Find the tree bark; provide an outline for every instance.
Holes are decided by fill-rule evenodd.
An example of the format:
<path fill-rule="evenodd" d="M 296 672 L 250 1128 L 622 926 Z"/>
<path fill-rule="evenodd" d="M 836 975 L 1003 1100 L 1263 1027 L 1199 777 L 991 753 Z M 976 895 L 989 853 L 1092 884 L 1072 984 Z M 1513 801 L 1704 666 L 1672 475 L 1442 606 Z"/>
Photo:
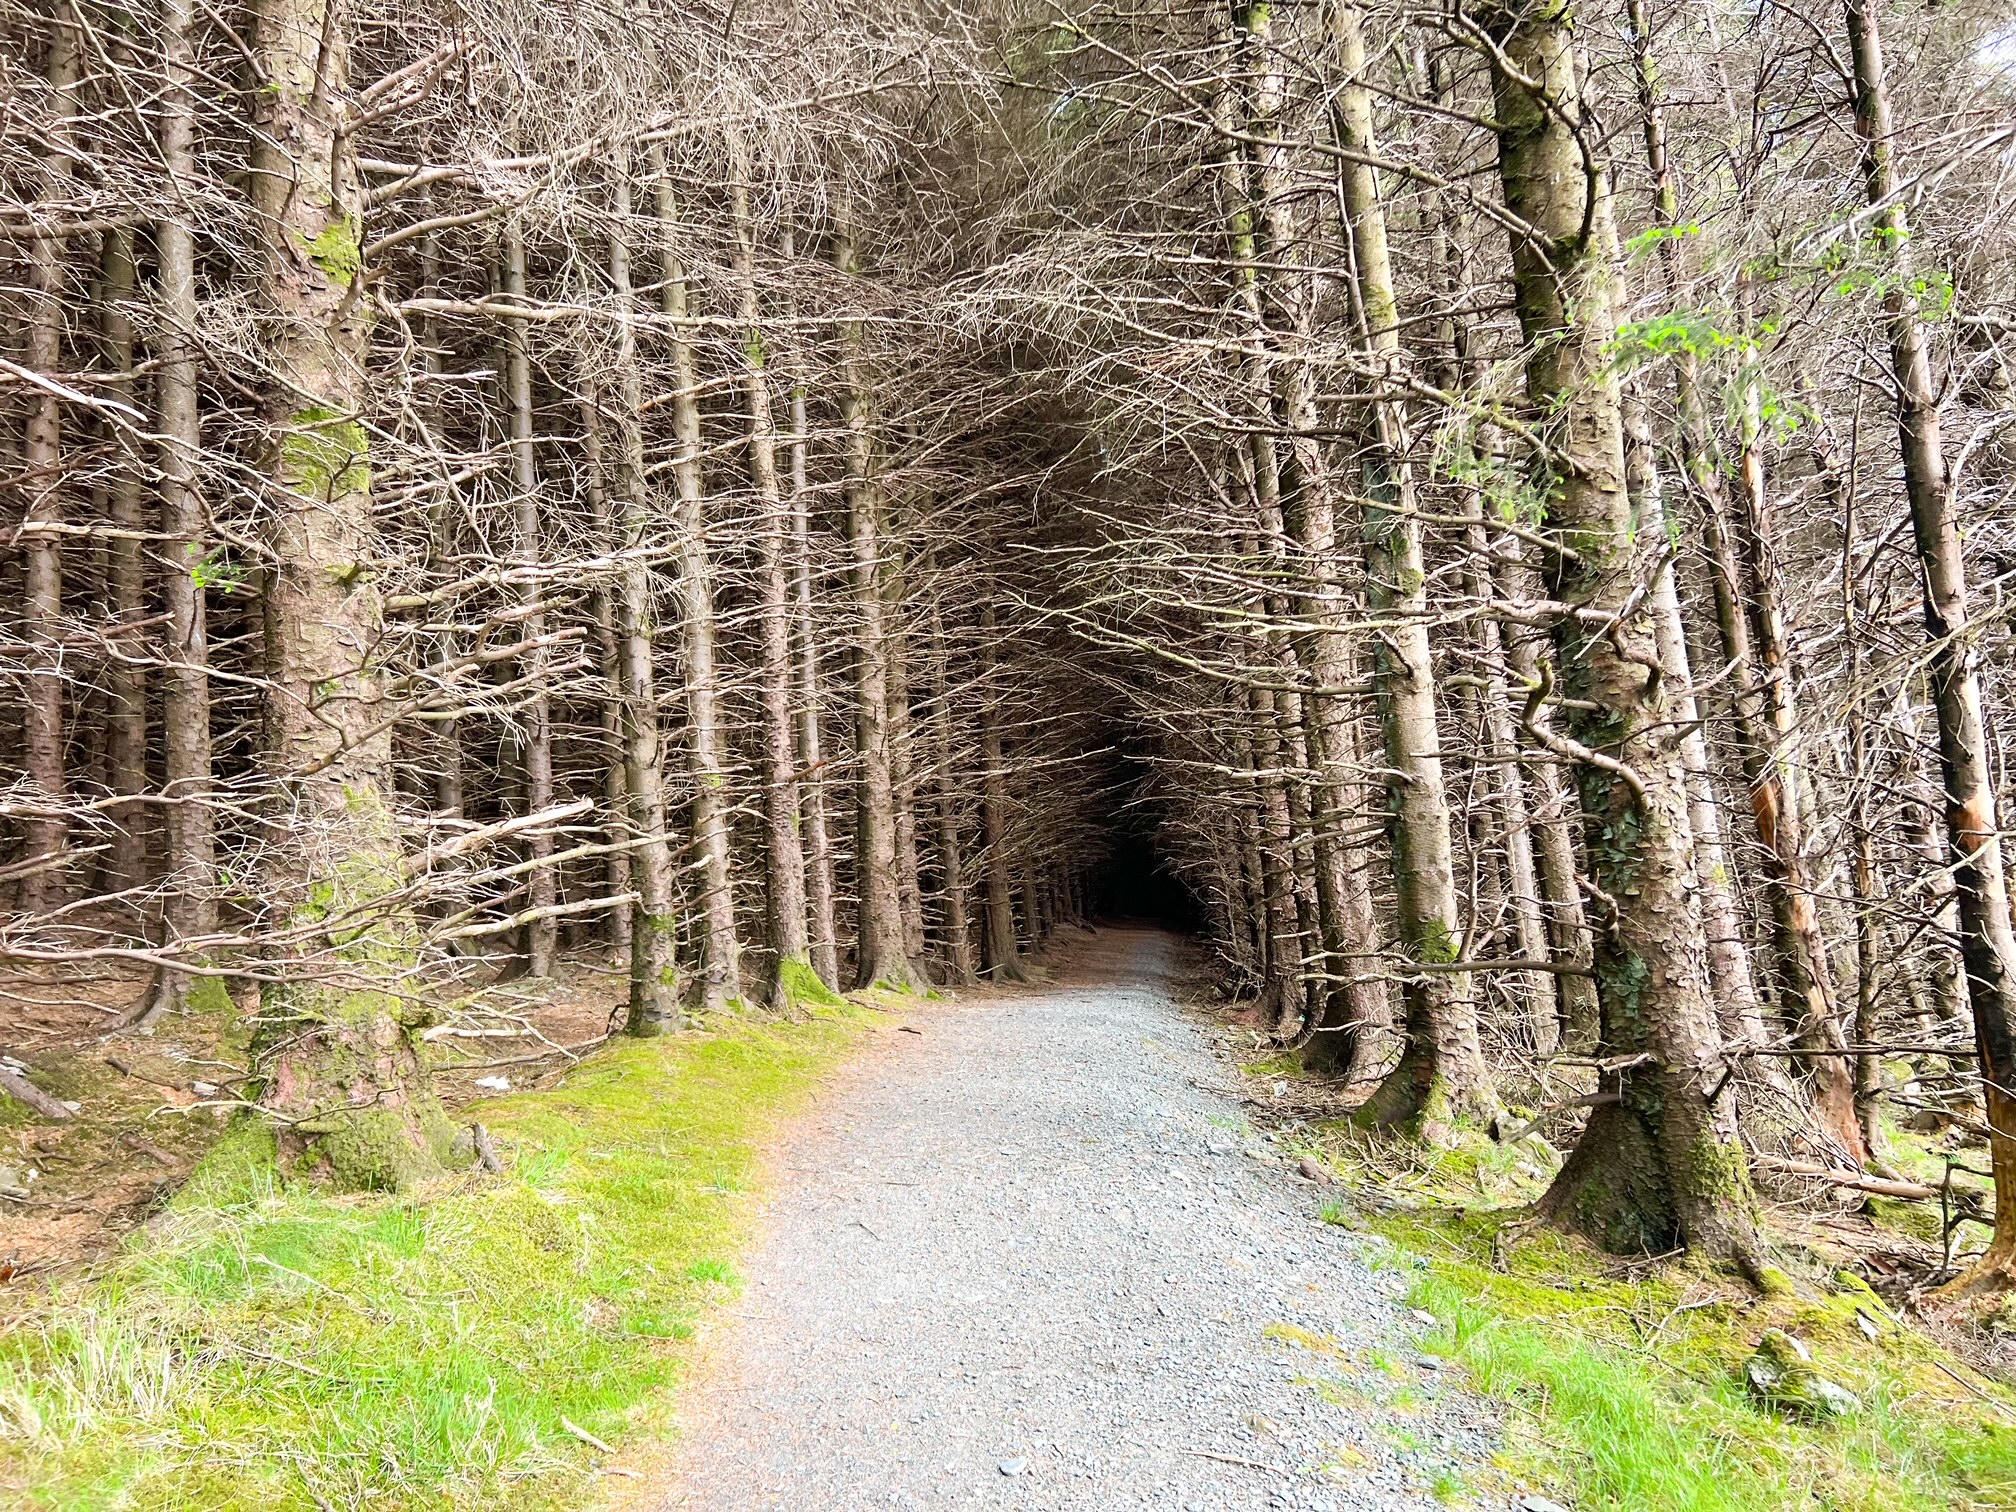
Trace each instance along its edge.
<path fill-rule="evenodd" d="M 1974 628 L 1970 618 L 1963 548 L 1954 509 L 1928 338 L 1909 287 L 1913 258 L 1895 170 L 1892 122 L 1878 10 L 1867 0 L 1848 0 L 1845 13 L 1855 81 L 1855 117 L 1879 253 L 1891 267 L 1884 299 L 1907 497 L 1924 586 L 1923 611 L 1931 649 L 1930 672 L 1945 793 L 1948 847 L 1961 926 L 1961 950 L 1984 1088 L 1995 1191 L 1995 1233 L 1985 1254 L 1946 1290 L 1955 1297 L 2000 1292 L 2016 1282 L 2016 928 L 2012 922 Z"/>
<path fill-rule="evenodd" d="M 374 659 L 383 637 L 364 412 L 369 398 L 367 303 L 362 290 L 361 194 L 353 138 L 338 129 L 347 85 L 349 22 L 341 0 L 263 0 L 253 49 L 264 82 L 257 99 L 251 179 L 263 253 L 256 286 L 268 325 L 270 473 L 265 655 L 273 773 L 282 808 L 274 817 L 267 894 L 283 923 L 284 958 L 267 963 L 258 1047 L 264 1106 L 282 1120 L 282 1152 L 320 1161 L 340 1186 L 394 1188 L 440 1168 L 451 1138 L 411 1033 L 426 1019 L 413 992 L 419 933 L 404 897 L 389 736 Z"/>
<path fill-rule="evenodd" d="M 790 516 L 797 693 L 797 753 L 809 914 L 811 963 L 821 980 L 832 985 L 840 981 L 835 873 L 828 808 L 822 723 L 823 677 L 814 602 L 809 467 L 809 422 L 804 350 L 800 347 L 792 351 L 790 407 Z M 796 253 L 789 230 L 784 233 L 782 251 L 788 262 Z M 795 318 L 795 302 L 787 298 L 786 321 Z"/>
<path fill-rule="evenodd" d="M 1663 1252 L 1681 1241 L 1703 1254 L 1756 1264 L 1756 1209 L 1723 1075 L 1721 1040 L 1710 994 L 1684 766 L 1674 734 L 1678 713 L 1636 585 L 1651 578 L 1664 543 L 1637 538 L 1626 488 L 1622 407 L 1608 354 L 1616 335 L 1607 181 L 1584 153 L 1583 63 L 1566 0 L 1546 0 L 1521 10 L 1486 12 L 1485 29 L 1503 54 L 1492 70 L 1499 166 L 1507 207 L 1525 226 L 1512 240 L 1515 299 L 1525 340 L 1527 401 L 1563 458 L 1547 475 L 1545 527 L 1558 546 L 1548 567 L 1555 597 L 1595 613 L 1601 632 L 1581 615 L 1563 615 L 1553 632 L 1571 705 L 1565 734 L 1551 732 L 1539 697 L 1529 699 L 1528 728 L 1576 757 L 1592 882 L 1610 902 L 1594 949 L 1605 1054 L 1634 1061 L 1612 1073 L 1619 1101 L 1594 1107 L 1582 1137 L 1542 1202 L 1542 1211 L 1619 1251 Z"/>
<path fill-rule="evenodd" d="M 632 909 L 627 1033 L 641 1038 L 675 1031 L 682 1025 L 676 959 L 678 921 L 674 864 L 667 836 L 664 759 L 656 682 L 657 602 L 648 558 L 655 517 L 647 492 L 642 419 L 644 398 L 642 372 L 631 323 L 621 320 L 616 327 L 617 406 L 613 421 L 618 441 L 610 488 L 621 539 L 616 624 L 622 707 L 621 725 L 628 826 L 634 846 L 631 873 L 637 900 Z M 629 158 L 619 151 L 611 166 L 613 231 L 607 248 L 611 285 L 619 308 L 628 309 L 634 296 L 631 254 L 627 238 L 633 207 Z"/>
<path fill-rule="evenodd" d="M 908 957 L 898 864 L 890 699 L 889 570 L 883 534 L 883 499 L 877 473 L 873 410 L 862 321 L 851 317 L 841 323 L 842 415 L 848 442 L 845 483 L 852 562 L 852 583 L 859 637 L 856 657 L 857 835 L 855 866 L 858 901 L 856 987 L 882 985 L 906 992 L 921 985 L 921 977 Z M 856 275 L 859 263 L 849 228 L 843 225 L 834 236 L 834 258 L 842 274 Z"/>
<path fill-rule="evenodd" d="M 981 607 L 981 653 L 983 670 L 978 713 L 981 741 L 981 772 L 984 928 L 983 933 L 983 974 L 993 981 L 1022 981 L 1028 979 L 1021 958 L 1013 910 L 1013 876 L 1010 863 L 1006 757 L 997 701 L 1000 696 L 996 684 L 996 622 L 991 603 Z"/>
<path fill-rule="evenodd" d="M 23 450 L 23 637 L 26 662 L 21 761 L 32 795 L 23 828 L 27 860 L 55 861 L 67 849 L 66 696 L 69 680 L 64 664 L 64 564 L 58 531 L 33 527 L 60 525 L 66 515 L 62 401 L 54 392 L 31 389 Z M 55 117 L 41 153 L 41 192 L 53 204 L 64 200 L 76 168 L 72 137 L 80 69 L 78 26 L 70 0 L 59 0 L 49 35 L 46 75 L 55 103 Z M 25 345 L 26 366 L 38 374 L 62 373 L 67 278 L 65 241 L 52 235 L 33 240 L 28 251 L 28 291 L 31 309 Z M 20 881 L 19 907 L 36 914 L 63 902 L 71 880 L 68 866 L 49 863 L 31 871 Z"/>
<path fill-rule="evenodd" d="M 604 885 L 610 898 L 624 898 L 632 892 L 632 853 L 627 845 L 630 802 L 625 755 L 625 711 L 622 640 L 618 632 L 623 610 L 620 578 L 612 582 L 605 578 L 594 593 L 592 633 L 597 655 L 597 670 L 606 695 L 599 702 L 599 733 L 606 754 L 602 776 L 606 817 L 605 842 L 611 847 L 604 861 Z M 608 469 L 603 455 L 599 398 L 593 380 L 583 376 L 579 403 L 586 495 L 598 550 L 623 551 L 622 531 L 613 513 L 606 483 Z M 618 961 L 628 961 L 632 949 L 633 909 L 627 904 L 615 908 L 609 917 L 610 945 Z"/>
<path fill-rule="evenodd" d="M 949 651 L 942 619 L 934 604 L 932 615 L 931 694 L 929 725 L 936 806 L 937 845 L 943 900 L 942 924 L 947 982 L 955 986 L 970 984 L 977 976 L 966 869 L 962 794 L 955 765 L 953 735 L 954 725 L 948 664 Z"/>
<path fill-rule="evenodd" d="M 109 523 L 130 534 L 106 542 L 106 596 L 111 626 L 106 674 L 108 785 L 114 794 L 137 800 L 147 787 L 148 647 L 145 640 L 147 569 L 142 540 L 145 529 L 145 479 L 139 457 L 115 427 L 107 426 L 103 435 L 118 462 L 107 495 Z M 138 290 L 132 229 L 118 228 L 104 234 L 98 297 L 103 360 L 113 373 L 133 371 L 137 347 L 129 312 Z M 148 880 L 148 806 L 134 800 L 107 810 L 114 827 L 108 877 L 111 892 L 138 888 Z M 131 381 L 119 385 L 130 403 Z"/>
<path fill-rule="evenodd" d="M 735 267 L 745 363 L 742 375 L 748 428 L 747 454 L 750 477 L 762 515 L 758 525 L 760 548 L 759 586 L 765 786 L 764 809 L 767 847 L 766 902 L 769 962 L 763 997 L 772 1008 L 787 1009 L 802 999 L 829 997 L 830 989 L 813 973 L 806 922 L 806 868 L 801 844 L 792 635 L 792 586 L 786 511 L 778 469 L 768 360 L 756 268 L 756 229 L 750 203 L 750 153 L 739 138 L 732 143 L 733 165 L 729 188 L 735 236 Z"/>
<path fill-rule="evenodd" d="M 674 324 L 672 338 L 673 477 L 677 504 L 678 554 L 691 770 L 695 787 L 693 818 L 703 884 L 701 958 L 692 989 L 693 1002 L 705 1012 L 721 1012 L 741 999 L 740 950 L 735 917 L 728 793 L 719 702 L 713 572 L 708 547 L 697 364 L 694 346 L 684 324 Z M 678 215 L 661 147 L 653 149 L 659 230 L 661 312 L 675 322 L 686 321 L 689 303 L 687 275 L 672 238 Z"/>
<path fill-rule="evenodd" d="M 526 576 L 520 591 L 520 630 L 527 641 L 539 641 L 544 637 L 543 584 L 540 579 L 541 539 L 540 480 L 534 429 L 531 355 L 526 321 L 507 319 L 504 325 L 505 367 L 504 383 L 510 447 L 515 560 Z M 543 648 L 534 650 L 521 662 L 520 675 L 528 681 L 518 733 L 526 814 L 540 813 L 554 805 L 554 784 L 550 707 L 546 686 L 548 655 Z M 552 834 L 539 825 L 526 836 L 526 910 L 539 914 L 524 926 L 522 946 L 527 974 L 542 980 L 553 976 L 557 920 L 550 912 L 556 902 L 556 881 L 550 859 L 554 850 Z M 502 236 L 500 293 L 513 305 L 523 305 L 528 297 L 523 236 L 513 227 Z"/>
<path fill-rule="evenodd" d="M 1329 31 L 1343 79 L 1332 106 L 1338 135 L 1352 153 L 1337 168 L 1354 274 L 1363 350 L 1381 373 L 1371 432 L 1361 454 L 1368 607 L 1379 626 L 1374 638 L 1377 693 L 1389 776 L 1387 797 L 1400 937 L 1405 1042 L 1400 1062 L 1362 1107 L 1359 1116 L 1374 1125 L 1411 1125 L 1430 1132 L 1463 1120 L 1487 1124 L 1497 1115 L 1497 1099 L 1480 1047 L 1475 1001 L 1468 973 L 1406 970 L 1409 964 L 1448 965 L 1463 953 L 1427 614 L 1425 567 L 1403 390 L 1405 362 L 1379 175 L 1364 159 L 1377 155 L 1360 8 L 1347 0 L 1333 0 Z"/>
<path fill-rule="evenodd" d="M 159 439 L 160 569 L 167 622 L 160 679 L 166 845 L 162 943 L 169 946 L 216 930 L 214 821 L 210 793 L 213 778 L 206 584 L 209 550 L 205 542 L 207 516 L 197 466 L 202 446 L 195 337 L 198 314 L 194 236 L 186 205 L 196 186 L 194 139 L 196 108 L 192 0 L 163 0 L 163 84 L 156 131 L 161 161 L 181 212 L 158 221 L 154 227 L 159 331 L 153 342 L 155 415 Z M 186 1003 L 191 978 L 166 966 L 157 972 L 138 1022 L 145 1026 Z"/>

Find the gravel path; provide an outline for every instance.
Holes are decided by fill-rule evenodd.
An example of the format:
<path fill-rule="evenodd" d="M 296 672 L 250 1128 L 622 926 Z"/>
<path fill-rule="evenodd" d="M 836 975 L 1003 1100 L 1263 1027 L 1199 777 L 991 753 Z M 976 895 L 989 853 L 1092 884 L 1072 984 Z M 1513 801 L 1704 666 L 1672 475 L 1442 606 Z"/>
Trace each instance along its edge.
<path fill-rule="evenodd" d="M 1411 1509 L 1443 1506 L 1430 1495 L 1438 1476 L 1461 1475 L 1473 1495 L 1490 1483 L 1491 1415 L 1408 1342 L 1422 1327 L 1396 1299 L 1406 1283 L 1391 1250 L 1318 1221 L 1321 1192 L 1296 1179 L 1240 1117 L 1200 1026 L 1180 1013 L 1163 988 L 1174 950 L 1162 935 L 1108 929 L 1077 953 L 1065 983 L 921 1006 L 910 1021 L 922 1034 L 887 1031 L 786 1147 L 741 1306 L 706 1376 L 689 1391 L 685 1441 L 665 1509 L 936 1507 Z"/>

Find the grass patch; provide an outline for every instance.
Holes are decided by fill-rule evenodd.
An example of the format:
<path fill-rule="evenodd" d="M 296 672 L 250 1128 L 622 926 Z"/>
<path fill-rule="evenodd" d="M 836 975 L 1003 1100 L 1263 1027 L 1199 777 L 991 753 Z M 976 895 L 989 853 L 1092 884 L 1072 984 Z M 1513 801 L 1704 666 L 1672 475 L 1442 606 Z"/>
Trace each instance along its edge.
<path fill-rule="evenodd" d="M 561 1419 L 604 1439 L 662 1426 L 685 1340 L 702 1308 L 738 1283 L 732 1261 L 747 1221 L 731 1194 L 746 1188 L 762 1135 L 858 1037 L 870 1015 L 852 1006 L 792 1024 L 716 1023 L 706 1035 L 615 1043 L 583 1062 L 554 1090 L 506 1097 L 469 1110 L 489 1126 L 511 1168 L 503 1177 L 457 1178 L 411 1196 L 341 1197 L 275 1179 L 268 1139 L 251 1132 L 228 1136 L 173 1208 L 96 1281 L 69 1285 L 0 1334 L 0 1499 L 40 1511 L 509 1507 L 515 1512 L 581 1506 L 592 1454 Z"/>
<path fill-rule="evenodd" d="M 1951 1360 L 1924 1336 L 1898 1324 L 1867 1289 L 1849 1277 L 1810 1296 L 1751 1297 L 1698 1270 L 1675 1265 L 1639 1281 L 1618 1278 L 1611 1259 L 1548 1229 L 1500 1246 L 1498 1214 L 1417 1212 L 1373 1217 L 1367 1225 L 1394 1243 L 1412 1277 L 1408 1301 L 1440 1320 L 1421 1345 L 1461 1365 L 1482 1392 L 1508 1404 L 1508 1470 L 1571 1492 L 1578 1508 L 1641 1512 L 1772 1512 L 1792 1508 L 1855 1512 L 1979 1512 L 2016 1505 L 2016 1393 L 1984 1386 L 2004 1407 L 2000 1414 L 1939 1369 Z M 1864 1410 L 1833 1427 L 1784 1418 L 1757 1405 L 1741 1383 L 1740 1368 L 1766 1327 L 1794 1332 L 1812 1347 L 1822 1372 L 1859 1393 Z"/>

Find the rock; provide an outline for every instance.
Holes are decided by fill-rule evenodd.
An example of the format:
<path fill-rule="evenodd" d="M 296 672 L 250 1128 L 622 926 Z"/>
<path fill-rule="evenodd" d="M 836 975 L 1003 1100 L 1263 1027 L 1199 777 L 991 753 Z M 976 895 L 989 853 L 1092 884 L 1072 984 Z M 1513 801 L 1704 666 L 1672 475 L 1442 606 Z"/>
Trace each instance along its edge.
<path fill-rule="evenodd" d="M 1779 1329 L 1766 1330 L 1754 1354 L 1745 1362 L 1745 1377 L 1752 1392 L 1771 1407 L 1815 1419 L 1835 1419 L 1859 1412 L 1862 1404 L 1852 1391 L 1820 1375 L 1814 1368 L 1811 1353 L 1802 1342 Z"/>
<path fill-rule="evenodd" d="M 1297 1174 L 1312 1182 L 1321 1185 L 1331 1184 L 1334 1179 L 1326 1168 L 1312 1157 L 1304 1156 L 1298 1162 L 1296 1168 Z"/>
<path fill-rule="evenodd" d="M 1420 1308 L 1412 1308 L 1410 1314 L 1414 1320 L 1428 1327 L 1434 1327 L 1439 1326 L 1439 1320 L 1432 1313 Z"/>
<path fill-rule="evenodd" d="M 1021 1457 L 1002 1460 L 998 1467 L 1002 1475 L 1011 1477 L 1018 1476 L 1024 1473 L 1028 1466 L 1028 1459 Z"/>
<path fill-rule="evenodd" d="M 1518 1512 L 1568 1512 L 1567 1508 L 1547 1497 L 1529 1493 L 1521 1497 L 1516 1504 Z"/>

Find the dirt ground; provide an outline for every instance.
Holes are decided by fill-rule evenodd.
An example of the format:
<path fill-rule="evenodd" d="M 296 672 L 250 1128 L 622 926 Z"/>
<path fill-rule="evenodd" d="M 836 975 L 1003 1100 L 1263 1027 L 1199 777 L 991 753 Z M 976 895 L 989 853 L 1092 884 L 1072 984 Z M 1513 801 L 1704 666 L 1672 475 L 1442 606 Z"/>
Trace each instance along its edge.
<path fill-rule="evenodd" d="M 12 969 L 0 975 L 0 1052 L 43 1090 L 75 1106 L 70 1120 L 47 1121 L 0 1093 L 0 1292 L 99 1258 L 182 1183 L 246 1097 L 251 1031 L 258 1004 L 255 984 L 232 984 L 232 1008 L 172 1017 L 150 1031 L 121 1026 L 146 989 L 146 978 L 93 964 L 86 968 Z M 437 1086 L 450 1108 L 492 1090 L 475 1085 L 479 1078 L 504 1078 L 513 1089 L 549 1080 L 604 1036 L 625 989 L 622 975 L 602 962 L 577 958 L 553 981 L 514 980 L 463 993 L 448 1021 L 425 1033 L 440 1063 Z"/>

